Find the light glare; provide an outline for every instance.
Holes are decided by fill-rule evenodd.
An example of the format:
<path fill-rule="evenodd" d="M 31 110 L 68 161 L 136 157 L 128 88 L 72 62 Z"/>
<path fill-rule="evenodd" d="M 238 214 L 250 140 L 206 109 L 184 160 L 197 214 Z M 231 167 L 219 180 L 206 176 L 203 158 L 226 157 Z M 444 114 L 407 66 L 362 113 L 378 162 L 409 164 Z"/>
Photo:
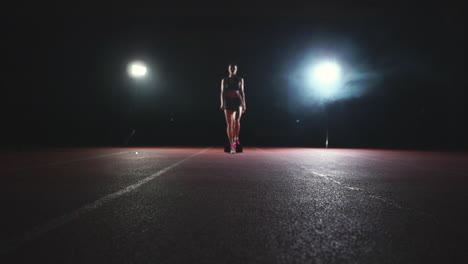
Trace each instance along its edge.
<path fill-rule="evenodd" d="M 310 84 L 311 88 L 323 99 L 325 98 L 330 99 L 338 93 L 339 88 L 341 84 L 341 70 L 338 64 L 337 64 L 332 61 L 325 61 L 310 68 L 308 73 L 308 77 Z"/>
<path fill-rule="evenodd" d="M 330 62 L 326 62 L 315 67 L 313 73 L 313 75 L 314 79 L 320 83 L 324 83 L 327 84 L 335 82 L 339 79 L 340 73 L 340 69 L 338 65 L 334 63 Z"/>
<path fill-rule="evenodd" d="M 141 77 L 145 76 L 147 72 L 147 68 L 143 63 L 139 62 L 134 62 L 130 64 L 128 68 L 128 73 L 129 71 L 130 76 L 138 78 Z"/>

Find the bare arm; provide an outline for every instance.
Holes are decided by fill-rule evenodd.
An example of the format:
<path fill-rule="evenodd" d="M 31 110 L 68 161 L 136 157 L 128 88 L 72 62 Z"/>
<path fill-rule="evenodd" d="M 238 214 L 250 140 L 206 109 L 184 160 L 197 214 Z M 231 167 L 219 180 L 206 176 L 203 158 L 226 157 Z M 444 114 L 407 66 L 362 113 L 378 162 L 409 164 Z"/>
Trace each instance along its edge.
<path fill-rule="evenodd" d="M 224 104 L 223 97 L 224 83 L 224 79 L 222 79 L 221 82 L 221 91 L 220 96 L 221 104 L 220 108 L 223 109 L 223 102 Z"/>
<path fill-rule="evenodd" d="M 242 77 L 241 82 L 241 93 L 240 93 L 242 101 L 243 112 L 247 111 L 246 110 L 246 102 L 245 97 L 244 84 L 244 80 Z"/>

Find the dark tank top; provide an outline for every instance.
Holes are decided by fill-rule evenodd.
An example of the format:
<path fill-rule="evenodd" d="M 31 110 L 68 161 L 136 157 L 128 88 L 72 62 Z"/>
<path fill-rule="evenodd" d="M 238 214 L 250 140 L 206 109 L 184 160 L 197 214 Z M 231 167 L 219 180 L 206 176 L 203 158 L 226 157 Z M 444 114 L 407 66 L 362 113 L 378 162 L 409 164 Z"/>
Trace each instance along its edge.
<path fill-rule="evenodd" d="M 230 91 L 239 91 L 241 88 L 241 78 L 237 76 L 233 76 L 235 77 L 229 77 L 224 79 L 224 89 Z"/>

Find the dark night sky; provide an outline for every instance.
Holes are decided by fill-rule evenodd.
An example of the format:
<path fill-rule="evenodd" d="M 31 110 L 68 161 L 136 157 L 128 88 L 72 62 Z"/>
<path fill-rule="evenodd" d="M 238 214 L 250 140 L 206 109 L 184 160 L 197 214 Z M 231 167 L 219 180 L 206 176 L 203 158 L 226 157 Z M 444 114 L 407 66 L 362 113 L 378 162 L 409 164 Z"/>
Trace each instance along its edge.
<path fill-rule="evenodd" d="M 432 149 L 466 149 L 468 145 L 466 123 L 466 77 L 463 8 L 448 2 L 433 4 L 338 4 L 335 0 L 324 3 L 292 3 L 288 6 L 232 3 L 230 7 L 181 5 L 165 8 L 155 2 L 143 5 L 114 2 L 89 7 L 83 4 L 18 5 L 2 12 L 3 59 L 1 85 L 4 92 L 2 137 L 4 145 L 120 145 L 133 126 L 138 128 L 134 144 L 149 145 L 220 145 L 224 143 L 224 118 L 219 106 L 219 86 L 221 78 L 227 76 L 227 64 L 233 60 L 239 64 L 239 75 L 245 78 L 248 110 L 242 121 L 242 137 L 245 145 L 323 146 L 326 109 L 330 128 L 330 143 L 332 147 L 407 148 Z M 323 104 L 305 94 L 301 71 L 310 59 L 318 54 L 332 54 L 361 76 L 342 98 Z M 128 79 L 125 71 L 126 63 L 133 59 L 142 59 L 150 65 L 151 79 L 138 83 Z M 136 112 L 130 112 L 133 102 L 137 102 Z"/>

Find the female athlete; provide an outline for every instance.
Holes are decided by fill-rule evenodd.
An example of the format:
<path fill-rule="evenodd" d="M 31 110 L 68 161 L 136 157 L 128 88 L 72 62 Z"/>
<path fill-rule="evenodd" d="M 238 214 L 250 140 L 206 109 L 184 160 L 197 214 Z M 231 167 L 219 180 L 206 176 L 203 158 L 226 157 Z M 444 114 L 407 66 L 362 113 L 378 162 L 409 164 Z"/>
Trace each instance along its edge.
<path fill-rule="evenodd" d="M 229 77 L 222 79 L 221 84 L 221 104 L 220 108 L 224 110 L 227 126 L 227 135 L 229 139 L 230 147 L 230 153 L 235 155 L 236 151 L 236 145 L 239 145 L 240 120 L 242 115 L 246 111 L 246 107 L 244 87 L 244 81 L 242 77 L 237 76 L 237 64 L 230 64 L 228 68 L 229 73 Z"/>

